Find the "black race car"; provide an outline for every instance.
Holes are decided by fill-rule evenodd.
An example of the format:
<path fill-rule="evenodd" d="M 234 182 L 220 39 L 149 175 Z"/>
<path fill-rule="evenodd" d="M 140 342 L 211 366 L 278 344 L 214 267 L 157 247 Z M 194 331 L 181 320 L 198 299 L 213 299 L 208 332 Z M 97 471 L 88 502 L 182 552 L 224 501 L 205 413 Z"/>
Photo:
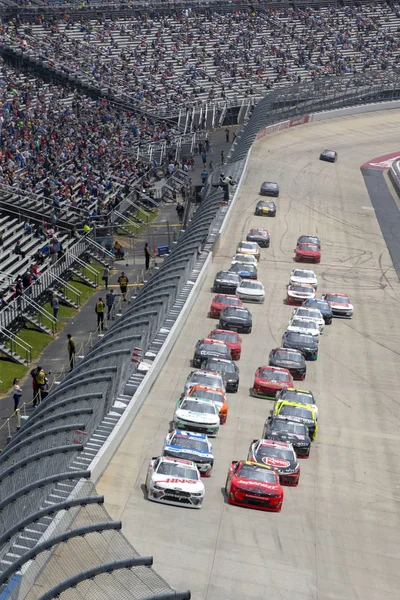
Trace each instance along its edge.
<path fill-rule="evenodd" d="M 296 245 L 297 247 L 299 244 L 308 243 L 313 244 L 317 246 L 321 251 L 321 243 L 318 237 L 316 236 L 303 235 L 298 238 Z"/>
<path fill-rule="evenodd" d="M 265 200 L 259 200 L 255 208 L 255 215 L 260 216 L 276 217 L 276 205 L 274 202 Z"/>
<path fill-rule="evenodd" d="M 260 440 L 254 440 L 250 446 L 248 454 L 248 460 L 254 462 L 270 466 L 278 472 L 281 484 L 294 486 L 298 485 L 300 473 L 300 467 L 294 449 L 290 443 L 274 440 L 262 439 Z"/>
<path fill-rule="evenodd" d="M 235 263 L 230 267 L 229 271 L 237 274 L 240 278 L 245 279 L 252 279 L 257 280 L 257 269 L 254 264 L 242 263 Z"/>
<path fill-rule="evenodd" d="M 338 155 L 336 151 L 325 149 L 320 155 L 319 159 L 323 161 L 329 162 L 333 163 L 337 161 L 338 157 Z"/>
<path fill-rule="evenodd" d="M 318 352 L 319 346 L 315 340 L 314 336 L 302 333 L 292 332 L 286 331 L 282 338 L 282 348 L 291 348 L 300 351 L 303 355 L 306 360 L 317 360 L 318 356 Z"/>
<path fill-rule="evenodd" d="M 203 370 L 217 372 L 222 376 L 225 384 L 226 392 L 237 392 L 239 384 L 239 370 L 234 361 L 215 358 L 210 358 L 203 364 Z"/>
<path fill-rule="evenodd" d="M 248 309 L 242 307 L 228 306 L 221 311 L 219 321 L 219 329 L 235 331 L 239 333 L 251 333 L 252 327 L 252 315 Z"/>
<path fill-rule="evenodd" d="M 236 291 L 236 288 L 240 285 L 241 279 L 238 273 L 229 271 L 221 271 L 216 274 L 213 286 L 213 292 L 217 293 L 232 294 L 234 295 Z"/>
<path fill-rule="evenodd" d="M 265 422 L 262 437 L 264 439 L 268 439 L 291 443 L 298 457 L 307 458 L 309 457 L 311 445 L 308 428 L 304 423 L 300 423 L 281 416 L 275 416 L 273 417 L 268 417 Z"/>
<path fill-rule="evenodd" d="M 270 246 L 270 237 L 269 233 L 266 229 L 256 228 L 252 228 L 248 233 L 246 237 L 246 241 L 257 242 L 260 247 L 266 248 Z"/>
<path fill-rule="evenodd" d="M 301 305 L 307 308 L 312 308 L 319 309 L 326 324 L 331 324 L 333 316 L 332 310 L 327 301 L 320 299 L 311 299 L 311 298 L 304 301 Z"/>
<path fill-rule="evenodd" d="M 264 196 L 277 197 L 279 196 L 279 185 L 275 182 L 270 182 L 266 181 L 261 184 L 260 193 L 260 195 Z"/>
<path fill-rule="evenodd" d="M 271 351 L 269 357 L 269 365 L 272 366 L 284 368 L 289 370 L 295 380 L 301 380 L 305 379 L 306 373 L 306 363 L 303 354 L 298 350 L 291 349 L 280 347 L 282 348 L 276 348 Z"/>
<path fill-rule="evenodd" d="M 231 351 L 225 343 L 219 341 L 208 339 L 204 339 L 197 342 L 192 363 L 193 367 L 201 368 L 203 363 L 210 357 L 222 358 L 226 359 L 231 360 Z"/>

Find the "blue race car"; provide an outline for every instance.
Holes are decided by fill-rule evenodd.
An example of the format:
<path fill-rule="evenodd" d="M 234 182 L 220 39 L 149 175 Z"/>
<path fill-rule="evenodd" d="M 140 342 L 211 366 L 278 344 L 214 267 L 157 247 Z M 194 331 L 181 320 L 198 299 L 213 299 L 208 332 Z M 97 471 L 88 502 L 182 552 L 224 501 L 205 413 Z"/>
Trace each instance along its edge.
<path fill-rule="evenodd" d="M 333 316 L 332 310 L 327 301 L 320 299 L 310 299 L 305 300 L 302 304 L 302 306 L 309 308 L 319 309 L 326 324 L 331 324 Z"/>
<path fill-rule="evenodd" d="M 210 477 L 214 462 L 214 457 L 212 451 L 212 446 L 205 434 L 191 432 L 180 430 L 173 430 L 167 434 L 162 454 L 169 457 L 184 459 L 195 463 L 202 477 Z"/>

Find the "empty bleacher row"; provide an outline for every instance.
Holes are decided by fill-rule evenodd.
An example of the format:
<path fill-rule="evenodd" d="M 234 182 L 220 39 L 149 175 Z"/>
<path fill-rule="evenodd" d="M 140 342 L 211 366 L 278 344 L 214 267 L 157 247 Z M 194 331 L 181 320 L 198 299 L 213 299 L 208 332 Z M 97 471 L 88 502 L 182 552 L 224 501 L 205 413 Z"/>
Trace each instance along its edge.
<path fill-rule="evenodd" d="M 4 39 L 6 43 L 55 66 L 87 83 L 112 92 L 120 98 L 128 98 L 147 110 L 173 116 L 180 108 L 223 100 L 240 102 L 243 98 L 254 95 L 264 96 L 267 91 L 293 83 L 327 76 L 352 74 L 358 72 L 387 70 L 398 63 L 400 52 L 400 7 L 397 3 L 374 2 L 340 7 L 322 7 L 318 10 L 303 8 L 272 8 L 254 12 L 236 10 L 232 12 L 208 11 L 203 14 L 186 10 L 169 15 L 134 15 L 130 18 L 111 18 L 102 20 L 76 21 L 66 18 L 50 22 L 22 23 L 17 27 L 4 25 Z"/>

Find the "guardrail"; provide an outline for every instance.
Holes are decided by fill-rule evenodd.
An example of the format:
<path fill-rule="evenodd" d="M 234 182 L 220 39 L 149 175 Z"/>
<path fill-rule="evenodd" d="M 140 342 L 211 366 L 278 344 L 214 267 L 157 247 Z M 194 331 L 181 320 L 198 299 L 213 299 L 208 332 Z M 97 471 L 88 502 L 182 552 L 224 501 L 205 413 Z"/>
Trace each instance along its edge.
<path fill-rule="evenodd" d="M 394 161 L 389 171 L 389 176 L 399 198 L 400 200 L 400 160 Z"/>

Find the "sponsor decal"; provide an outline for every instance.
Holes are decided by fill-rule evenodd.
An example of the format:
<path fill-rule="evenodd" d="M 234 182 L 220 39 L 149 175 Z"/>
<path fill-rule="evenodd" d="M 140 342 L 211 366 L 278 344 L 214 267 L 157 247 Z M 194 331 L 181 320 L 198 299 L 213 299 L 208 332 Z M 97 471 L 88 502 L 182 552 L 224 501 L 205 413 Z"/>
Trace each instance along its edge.
<path fill-rule="evenodd" d="M 262 462 L 270 466 L 275 467 L 280 467 L 282 468 L 290 466 L 290 462 L 286 460 L 274 457 L 262 457 Z"/>
<path fill-rule="evenodd" d="M 293 127 L 299 125 L 308 123 L 310 118 L 310 115 L 303 115 L 301 116 L 292 118 L 289 122 L 289 127 Z"/>
<path fill-rule="evenodd" d="M 175 483 L 184 484 L 195 484 L 199 483 L 195 480 L 186 479 L 178 478 L 168 478 L 166 479 L 161 480 L 157 480 L 153 483 L 172 483 L 177 484 Z"/>

